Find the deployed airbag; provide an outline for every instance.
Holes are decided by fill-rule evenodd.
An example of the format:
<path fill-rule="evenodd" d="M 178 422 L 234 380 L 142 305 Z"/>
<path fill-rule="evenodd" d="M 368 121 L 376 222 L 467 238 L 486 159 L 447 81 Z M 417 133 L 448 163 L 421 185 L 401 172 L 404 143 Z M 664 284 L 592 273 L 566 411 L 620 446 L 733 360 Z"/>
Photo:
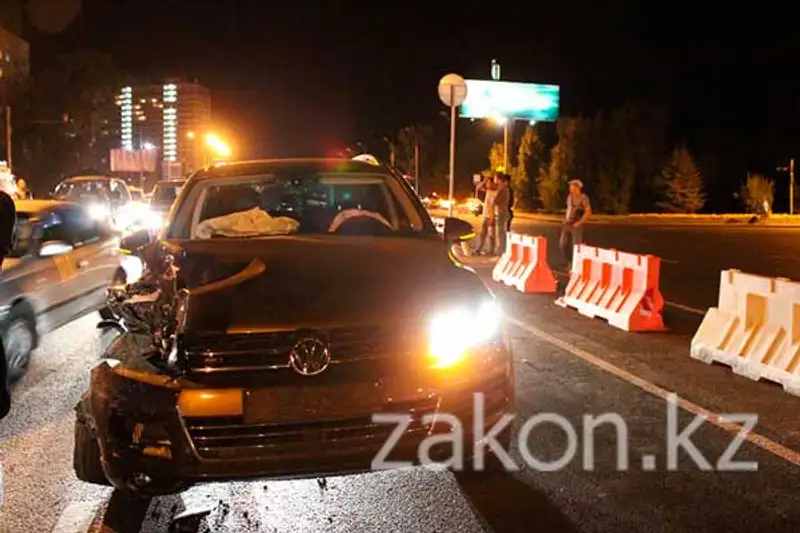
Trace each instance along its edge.
<path fill-rule="evenodd" d="M 195 234 L 196 238 L 207 239 L 217 235 L 233 237 L 267 235 L 285 235 L 297 231 L 300 222 L 288 217 L 273 217 L 259 208 L 254 208 L 246 211 L 237 212 L 226 215 L 205 220 L 198 225 Z"/>

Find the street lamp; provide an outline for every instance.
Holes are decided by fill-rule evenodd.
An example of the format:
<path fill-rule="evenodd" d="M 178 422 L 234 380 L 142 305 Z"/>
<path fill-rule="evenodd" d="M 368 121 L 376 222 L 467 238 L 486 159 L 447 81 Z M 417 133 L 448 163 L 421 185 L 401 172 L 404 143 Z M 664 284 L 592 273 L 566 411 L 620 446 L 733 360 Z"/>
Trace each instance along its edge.
<path fill-rule="evenodd" d="M 216 155 L 225 158 L 229 157 L 231 154 L 231 150 L 229 146 L 216 135 L 212 133 L 210 133 L 205 136 L 206 143 Z"/>

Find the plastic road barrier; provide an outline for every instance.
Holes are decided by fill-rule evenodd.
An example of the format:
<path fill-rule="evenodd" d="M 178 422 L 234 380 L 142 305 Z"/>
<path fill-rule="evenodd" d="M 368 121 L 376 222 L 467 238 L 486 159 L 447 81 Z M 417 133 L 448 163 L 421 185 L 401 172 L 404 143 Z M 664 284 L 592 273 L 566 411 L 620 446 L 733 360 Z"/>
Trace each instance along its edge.
<path fill-rule="evenodd" d="M 492 275 L 493 279 L 525 293 L 551 293 L 557 290 L 557 282 L 547 262 L 547 240 L 543 237 L 512 233 L 507 240 L 506 250 L 494 267 Z"/>
<path fill-rule="evenodd" d="M 708 310 L 691 343 L 690 357 L 708 363 L 717 362 L 731 367 L 734 373 L 756 380 L 766 380 L 780 384 L 790 394 L 800 396 L 800 282 L 745 273 L 735 270 L 721 271 L 718 306 Z"/>
<path fill-rule="evenodd" d="M 556 304 L 566 308 L 574 308 L 587 317 L 598 317 L 607 321 L 610 325 L 626 331 L 660 331 L 665 329 L 662 315 L 664 300 L 659 290 L 660 258 L 652 255 L 641 255 L 587 246 L 580 244 L 574 247 L 572 271 L 564 296 L 557 300 Z"/>

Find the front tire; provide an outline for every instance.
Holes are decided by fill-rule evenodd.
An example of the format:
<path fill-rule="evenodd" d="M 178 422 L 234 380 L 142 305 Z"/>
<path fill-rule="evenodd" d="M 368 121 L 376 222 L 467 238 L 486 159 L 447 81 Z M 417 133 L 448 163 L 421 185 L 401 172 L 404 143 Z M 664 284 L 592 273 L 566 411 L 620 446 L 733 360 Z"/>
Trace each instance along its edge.
<path fill-rule="evenodd" d="M 91 430 L 85 422 L 80 420 L 76 420 L 75 427 L 75 441 L 73 459 L 73 465 L 77 478 L 85 482 L 105 486 L 110 486 L 102 467 L 102 459 L 99 445 Z"/>
<path fill-rule="evenodd" d="M 32 352 L 37 345 L 38 340 L 33 312 L 27 304 L 19 303 L 12 306 L 1 332 L 3 347 L 5 354 L 9 379 L 12 383 L 19 380 L 25 373 L 29 365 Z"/>

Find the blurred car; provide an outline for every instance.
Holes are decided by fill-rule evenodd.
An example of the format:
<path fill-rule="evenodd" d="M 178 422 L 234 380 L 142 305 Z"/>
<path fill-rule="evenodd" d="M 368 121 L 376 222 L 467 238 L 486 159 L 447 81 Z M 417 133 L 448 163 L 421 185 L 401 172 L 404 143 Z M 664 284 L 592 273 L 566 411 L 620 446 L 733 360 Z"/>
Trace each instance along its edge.
<path fill-rule="evenodd" d="M 65 180 L 58 184 L 51 196 L 56 200 L 77 203 L 85 207 L 88 213 L 94 220 L 108 222 L 113 229 L 123 232 L 128 231 L 134 228 L 139 214 L 128 185 L 124 180 L 105 176 L 77 176 Z"/>
<path fill-rule="evenodd" d="M 110 316 L 105 306 L 107 289 L 111 283 L 126 281 L 127 277 L 121 263 L 117 239 L 108 228 L 91 219 L 80 205 L 44 200 L 17 200 L 15 204 L 17 212 L 14 247 L 10 255 L 4 260 L 0 277 L 0 332 L 12 378 L 19 378 L 28 366 L 32 351 L 37 347 L 39 336 L 89 312 L 100 311 L 103 316 Z"/>
<path fill-rule="evenodd" d="M 465 200 L 459 202 L 457 208 L 458 211 L 470 214 L 474 216 L 478 216 L 482 214 L 483 210 L 483 202 L 478 198 L 472 197 Z"/>
<path fill-rule="evenodd" d="M 145 227 L 155 234 L 163 228 L 170 210 L 185 183 L 185 180 L 167 180 L 157 182 L 152 191 L 148 207 L 147 221 Z"/>
<path fill-rule="evenodd" d="M 188 179 L 157 241 L 148 247 L 148 275 L 112 297 L 121 320 L 120 334 L 91 373 L 89 388 L 76 409 L 74 464 L 78 479 L 146 496 L 175 493 L 197 483 L 235 479 L 303 477 L 368 470 L 395 426 L 373 422 L 372 413 L 405 413 L 412 418 L 395 451 L 411 460 L 417 459 L 417 445 L 431 433 L 451 431 L 449 424 L 423 422 L 422 416 L 447 413 L 473 421 L 474 394 L 483 393 L 485 431 L 514 408 L 513 358 L 500 307 L 477 275 L 450 255 L 450 246 L 472 236 L 470 224 L 448 217 L 442 237 L 405 180 L 380 167 L 357 161 L 306 159 L 233 163 L 200 171 Z M 464 429 L 465 453 L 471 453 L 472 424 Z M 506 448 L 512 435 L 505 431 L 497 440 Z"/>

